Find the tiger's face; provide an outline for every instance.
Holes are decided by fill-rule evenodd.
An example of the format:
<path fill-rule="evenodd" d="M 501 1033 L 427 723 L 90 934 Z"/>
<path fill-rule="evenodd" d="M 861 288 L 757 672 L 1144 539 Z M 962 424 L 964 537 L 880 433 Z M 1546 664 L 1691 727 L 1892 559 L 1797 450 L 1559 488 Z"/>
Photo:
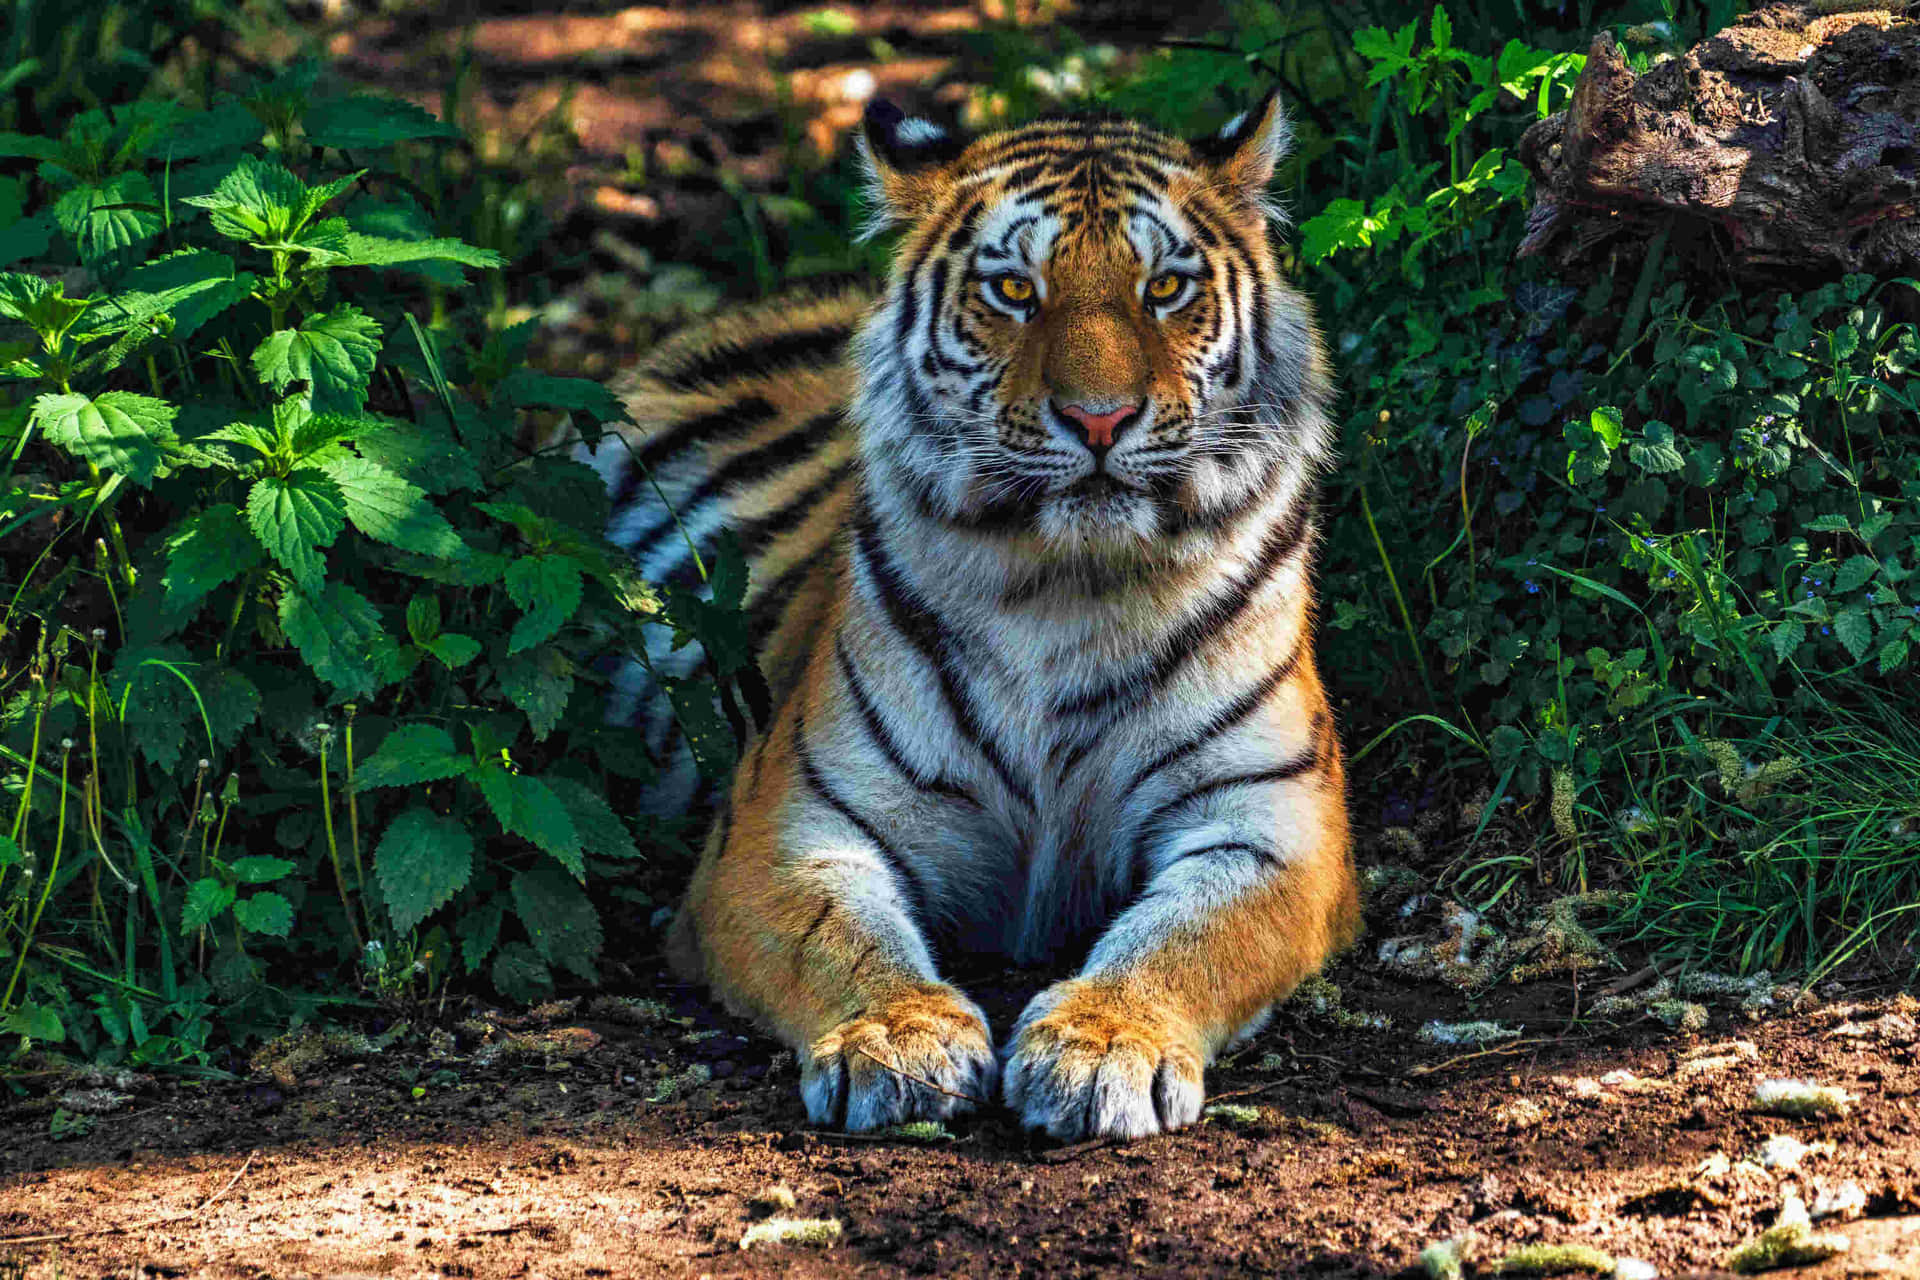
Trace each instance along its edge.
<path fill-rule="evenodd" d="M 1270 490 L 1291 462 L 1310 469 L 1325 453 L 1316 413 L 1295 411 L 1324 394 L 1308 307 L 1282 280 L 1269 238 L 1266 186 L 1286 145 L 1285 121 L 1272 99 L 1213 138 L 1194 145 L 1127 121 L 1101 118 L 1050 119 L 964 143 L 880 103 L 868 111 L 867 138 L 877 192 L 890 219 L 907 222 L 887 297 L 860 337 L 866 376 L 862 407 L 870 465 L 886 467 L 926 515 L 963 526 L 1024 534 L 1054 549 L 1139 549 L 1224 523 Z"/>

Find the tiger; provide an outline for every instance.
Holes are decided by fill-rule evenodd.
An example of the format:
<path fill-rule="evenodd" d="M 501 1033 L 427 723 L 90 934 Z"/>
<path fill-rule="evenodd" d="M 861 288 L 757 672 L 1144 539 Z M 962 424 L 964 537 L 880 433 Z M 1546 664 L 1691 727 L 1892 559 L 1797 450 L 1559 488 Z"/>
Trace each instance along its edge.
<path fill-rule="evenodd" d="M 1307 300 L 1284 279 L 1276 258 L 1281 211 L 1267 190 L 1291 142 L 1285 111 L 1274 96 L 1197 142 L 1115 115 L 1061 115 L 971 137 L 875 100 L 858 134 L 877 230 L 902 230 L 883 289 L 829 286 L 723 315 L 660 345 L 619 387 L 632 420 L 593 455 L 616 498 L 611 533 L 651 582 L 694 584 L 728 529 L 751 568 L 746 600 L 770 711 L 750 732 L 666 941 L 673 970 L 794 1050 L 809 1122 L 854 1132 L 954 1116 L 1002 1098 L 1024 1126 L 1061 1140 L 1142 1138 L 1198 1119 L 1208 1065 L 1264 1026 L 1273 1006 L 1355 936 L 1359 913 L 1339 738 L 1313 650 L 1315 490 L 1333 455 L 1328 362 Z M 1034 995 L 998 1045 L 979 1005 L 941 974 L 940 955 L 1080 967 Z M 614 675 L 611 714 L 647 728 L 651 746 L 673 753 L 673 717 L 659 686 L 699 661 L 693 646 L 630 662 Z"/>

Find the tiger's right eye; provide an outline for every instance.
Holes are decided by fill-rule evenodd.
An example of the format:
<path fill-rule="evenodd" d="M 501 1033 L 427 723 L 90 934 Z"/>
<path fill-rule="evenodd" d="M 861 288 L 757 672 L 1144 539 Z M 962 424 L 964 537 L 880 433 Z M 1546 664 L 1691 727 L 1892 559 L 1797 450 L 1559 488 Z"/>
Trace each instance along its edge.
<path fill-rule="evenodd" d="M 1035 290 L 1033 282 L 1025 276 L 1014 274 L 1003 274 L 994 279 L 993 288 L 1000 299 L 1016 306 L 1027 306 L 1034 298 Z"/>

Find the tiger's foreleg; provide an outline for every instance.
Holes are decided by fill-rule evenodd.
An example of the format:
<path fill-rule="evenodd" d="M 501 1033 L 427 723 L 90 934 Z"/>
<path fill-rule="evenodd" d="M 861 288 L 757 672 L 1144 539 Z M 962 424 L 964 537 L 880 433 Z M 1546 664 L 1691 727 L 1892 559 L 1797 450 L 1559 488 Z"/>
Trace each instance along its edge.
<path fill-rule="evenodd" d="M 860 1132 L 916 1119 L 944 1119 L 993 1096 L 998 1069 L 984 1014 L 956 988 L 940 980 L 917 917 L 924 908 L 911 869 L 823 774 L 806 724 L 797 712 L 784 717 L 738 778 L 728 820 L 715 829 L 678 917 L 671 952 L 682 976 L 709 984 L 729 1007 L 752 1019 L 790 1045 L 801 1060 L 803 1097 L 811 1122 Z"/>
<path fill-rule="evenodd" d="M 1152 875 L 1140 897 L 1111 923 L 1078 975 L 1039 993 L 1024 1011 L 1008 1041 L 1005 1096 L 1027 1126 L 1067 1140 L 1093 1136 L 1138 1137 L 1181 1127 L 1198 1119 L 1203 1099 L 1203 1071 L 1217 1053 L 1352 938 L 1358 920 L 1358 897 L 1349 851 L 1340 761 L 1330 736 L 1324 755 L 1307 772 L 1275 781 L 1202 784 L 1150 843 Z"/>

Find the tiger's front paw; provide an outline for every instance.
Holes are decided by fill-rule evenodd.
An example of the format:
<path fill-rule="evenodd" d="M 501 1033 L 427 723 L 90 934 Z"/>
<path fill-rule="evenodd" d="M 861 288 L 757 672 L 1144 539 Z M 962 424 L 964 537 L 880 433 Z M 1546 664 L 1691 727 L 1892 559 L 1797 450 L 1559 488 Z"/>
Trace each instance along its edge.
<path fill-rule="evenodd" d="M 811 1123 L 859 1132 L 919 1119 L 940 1120 L 974 1109 L 972 1099 L 989 1100 L 998 1076 L 987 1022 L 977 1006 L 950 986 L 931 984 L 891 995 L 818 1039 L 804 1055 L 801 1090 Z"/>
<path fill-rule="evenodd" d="M 1080 979 L 1057 984 L 1035 997 L 1016 1023 L 1004 1066 L 1005 1098 L 1027 1127 L 1067 1141 L 1105 1136 L 1132 1139 L 1183 1127 L 1198 1119 L 1203 1097 L 1202 1055 L 1193 1035 L 1158 1007 L 1132 1003 Z"/>

